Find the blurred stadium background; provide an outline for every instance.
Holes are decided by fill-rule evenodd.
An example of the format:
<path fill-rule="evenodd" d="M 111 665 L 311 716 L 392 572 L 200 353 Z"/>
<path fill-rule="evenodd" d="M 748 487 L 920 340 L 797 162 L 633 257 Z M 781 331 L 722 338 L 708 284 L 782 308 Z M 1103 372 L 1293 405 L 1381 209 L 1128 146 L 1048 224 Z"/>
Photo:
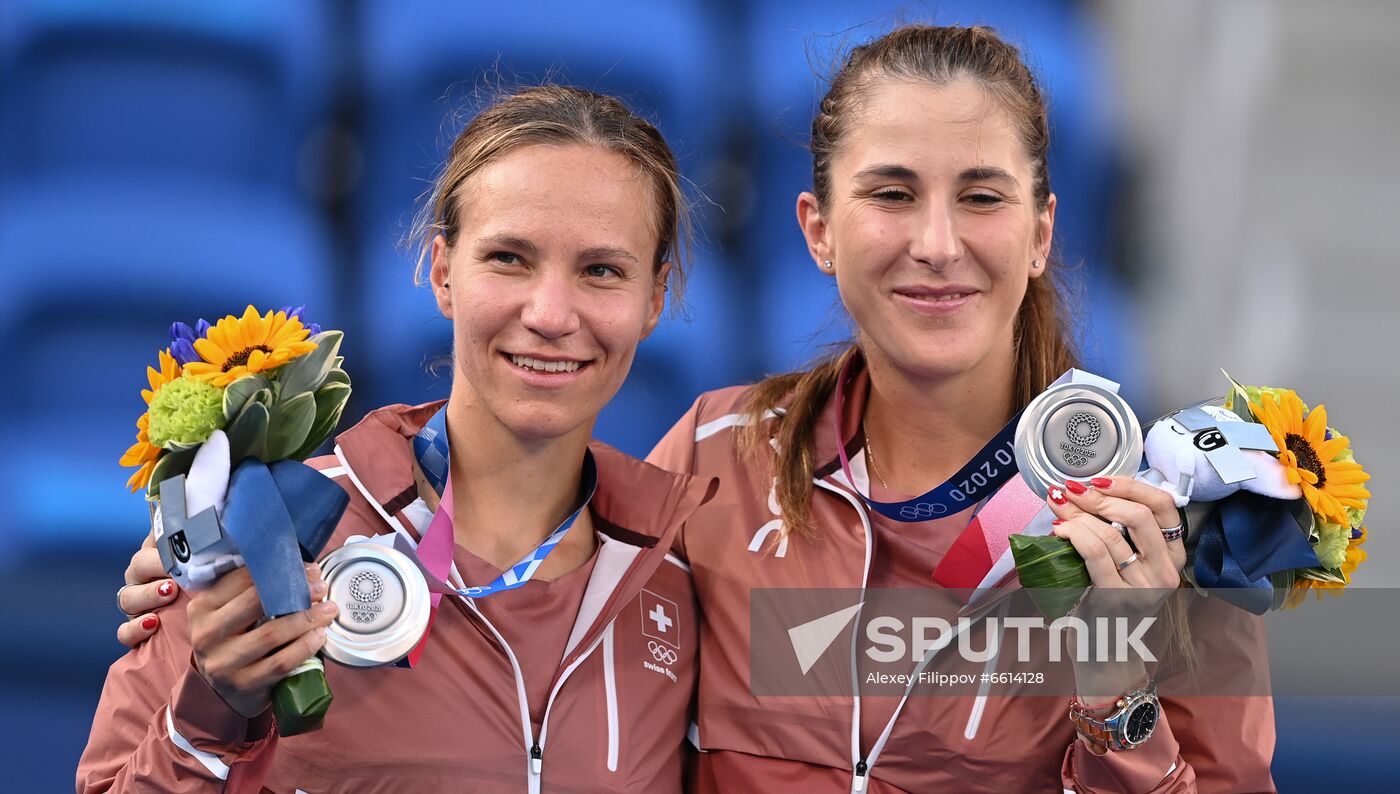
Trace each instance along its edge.
<path fill-rule="evenodd" d="M 805 140 L 821 81 L 840 49 L 907 21 L 990 24 L 1023 48 L 1051 98 L 1058 252 L 1078 276 L 1077 311 L 1087 366 L 1121 381 L 1143 416 L 1220 392 L 1219 366 L 1246 381 L 1291 384 L 1344 422 L 1378 484 L 1400 474 L 1381 453 L 1400 442 L 1387 402 L 1400 382 L 1394 350 L 1400 166 L 1390 132 L 1400 126 L 1399 58 L 1389 45 L 1400 7 L 1383 1 L 1318 4 L 1304 0 L 887 3 L 875 0 L 448 3 L 429 0 L 2 0 L 0 15 L 0 339 L 9 386 L 0 391 L 0 420 L 9 451 L 0 461 L 0 577 L 8 606 L 0 626 L 0 715 L 6 791 L 68 790 L 107 665 L 118 655 L 112 594 L 147 522 L 141 498 L 126 493 L 117 459 L 132 439 L 144 372 L 171 321 L 216 317 L 244 306 L 306 305 L 308 318 L 346 331 L 345 356 L 356 387 L 347 418 L 380 404 L 445 397 L 448 381 L 426 367 L 447 352 L 450 328 L 412 278 L 415 255 L 400 245 L 420 195 L 474 101 L 497 82 L 568 82 L 619 95 L 662 127 L 697 193 L 701 244 L 689 294 L 690 322 L 674 317 L 643 345 L 627 385 L 600 420 L 597 436 L 641 456 L 699 392 L 796 366 L 847 332 L 832 286 L 812 270 L 792 215 L 795 195 L 811 183 Z M 1275 776 L 1281 791 L 1381 789 L 1395 784 L 1397 700 L 1279 699 Z M 1392 508 L 1379 488 L 1360 586 L 1400 585 Z"/>

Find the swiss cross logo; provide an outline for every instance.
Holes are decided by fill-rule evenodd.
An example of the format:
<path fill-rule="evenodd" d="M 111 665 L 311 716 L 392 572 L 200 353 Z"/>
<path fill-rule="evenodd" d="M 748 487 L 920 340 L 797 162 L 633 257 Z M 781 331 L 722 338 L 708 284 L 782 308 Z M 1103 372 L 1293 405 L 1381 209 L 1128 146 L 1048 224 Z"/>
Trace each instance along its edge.
<path fill-rule="evenodd" d="M 661 642 L 675 649 L 679 649 L 680 628 L 679 624 L 680 614 L 676 603 L 643 589 L 639 600 L 641 605 L 642 631 L 643 635 Z"/>

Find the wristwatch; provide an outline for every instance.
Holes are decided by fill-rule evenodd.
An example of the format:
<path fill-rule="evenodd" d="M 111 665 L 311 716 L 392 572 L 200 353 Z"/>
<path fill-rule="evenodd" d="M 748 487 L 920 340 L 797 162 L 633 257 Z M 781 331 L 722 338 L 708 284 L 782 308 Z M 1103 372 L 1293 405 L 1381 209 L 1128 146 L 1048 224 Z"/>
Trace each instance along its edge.
<path fill-rule="evenodd" d="M 1090 744 L 1103 750 L 1128 750 L 1138 747 L 1151 737 L 1160 715 L 1160 706 L 1156 693 L 1155 684 L 1149 680 L 1143 686 L 1121 696 L 1113 704 L 1114 711 L 1103 717 L 1092 716 L 1089 709 L 1076 698 L 1072 699 L 1069 708 L 1069 715 L 1077 730 Z"/>

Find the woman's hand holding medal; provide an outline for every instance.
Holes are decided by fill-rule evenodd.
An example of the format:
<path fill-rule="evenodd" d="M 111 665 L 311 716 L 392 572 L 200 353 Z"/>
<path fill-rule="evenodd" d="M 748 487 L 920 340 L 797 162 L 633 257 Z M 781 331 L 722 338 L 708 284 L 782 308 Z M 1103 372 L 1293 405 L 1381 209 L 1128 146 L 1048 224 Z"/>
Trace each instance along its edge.
<path fill-rule="evenodd" d="M 1086 563 L 1094 586 L 1101 588 L 1143 588 L 1164 590 L 1176 588 L 1187 557 L 1182 538 L 1167 542 L 1164 532 L 1179 527 L 1180 519 L 1171 494 L 1129 477 L 1095 477 L 1088 485 L 1071 479 L 1063 488 L 1051 488 L 1048 504 L 1057 517 L 1053 532 L 1058 536 L 1069 539 Z M 1126 529 L 1121 532 L 1114 523 Z"/>

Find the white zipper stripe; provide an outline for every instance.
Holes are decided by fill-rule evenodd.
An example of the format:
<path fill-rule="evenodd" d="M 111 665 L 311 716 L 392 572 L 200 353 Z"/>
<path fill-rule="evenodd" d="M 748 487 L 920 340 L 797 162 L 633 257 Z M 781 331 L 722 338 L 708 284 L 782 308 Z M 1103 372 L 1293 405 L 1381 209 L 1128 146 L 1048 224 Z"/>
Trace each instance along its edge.
<path fill-rule="evenodd" d="M 616 772 L 618 767 L 619 739 L 619 722 L 614 655 L 614 624 L 610 622 L 604 632 L 603 647 L 604 681 L 606 701 L 608 746 L 607 759 L 607 767 L 610 772 Z"/>
<path fill-rule="evenodd" d="M 993 653 L 984 667 L 981 683 L 967 722 L 965 727 L 964 738 L 970 741 L 975 739 L 985 708 L 991 684 L 990 674 L 995 672 L 999 656 L 1001 637 L 999 633 L 997 640 L 997 652 Z M 1010 602 L 1005 600 L 999 610 L 999 616 L 1003 625 L 1002 629 L 1004 632 L 1004 622 L 1009 610 Z"/>
<path fill-rule="evenodd" d="M 416 546 L 412 536 L 397 518 L 386 512 L 377 500 L 357 476 L 345 457 L 342 449 L 338 444 L 334 449 L 334 454 L 341 463 L 345 473 L 365 499 L 384 520 L 390 526 L 396 531 L 402 534 Z"/>
<path fill-rule="evenodd" d="M 906 685 L 906 691 L 876 742 L 871 749 L 867 758 L 867 766 L 871 766 L 881 753 L 905 704 L 910 696 L 914 685 L 919 679 L 920 675 L 937 655 L 936 649 L 929 649 L 911 675 L 910 683 Z M 952 626 L 948 635 L 950 644 L 960 633 L 963 625 L 959 623 Z"/>
<path fill-rule="evenodd" d="M 540 773 L 536 771 L 536 766 L 530 756 L 530 752 L 535 743 L 522 672 L 515 655 L 503 636 L 475 605 L 472 598 L 458 596 L 492 633 L 505 651 L 511 664 L 515 680 L 525 753 L 527 778 L 530 793 L 535 794 L 540 791 Z M 550 698 L 551 702 L 555 693 L 551 692 Z M 539 743 L 543 750 L 543 741 Z"/>
<path fill-rule="evenodd" d="M 859 693 L 859 682 L 855 662 L 857 650 L 861 611 L 863 607 L 865 590 L 867 586 L 873 549 L 872 538 L 872 529 L 867 515 L 857 497 L 818 478 L 814 478 L 814 482 L 817 486 L 838 494 L 854 506 L 861 520 L 865 535 L 865 562 L 861 580 L 862 602 L 855 615 L 855 624 L 857 628 L 852 640 L 851 651 L 853 663 L 852 674 L 856 687 L 853 694 L 851 739 L 853 775 L 851 790 L 854 794 L 862 792 L 869 774 L 872 759 L 866 759 L 866 775 L 857 775 L 854 771 L 855 766 L 862 760 L 860 756 L 860 713 L 861 701 Z"/>
<path fill-rule="evenodd" d="M 545 749 L 549 725 L 549 716 L 557 693 L 569 676 L 598 648 L 607 632 L 605 631 L 598 636 L 585 650 L 582 654 L 563 671 L 551 692 L 547 701 L 546 708 L 542 722 L 541 734 L 538 740 L 541 751 Z M 609 622 L 609 630 L 613 624 Z"/>
<path fill-rule="evenodd" d="M 580 666 L 602 642 L 604 636 L 611 637 L 612 621 L 598 638 L 563 671 L 548 697 L 540 734 L 537 742 L 534 737 L 522 672 L 515 654 L 503 636 L 475 605 L 472 598 L 458 596 L 490 631 L 505 651 L 510 662 L 515 680 L 525 749 L 527 782 L 530 794 L 539 794 L 541 787 L 541 775 L 530 756 L 530 750 L 537 743 L 543 752 L 548 731 L 550 713 L 557 694 L 572 672 Z M 355 474 L 345 458 L 341 449 L 337 444 L 335 453 L 351 482 L 382 518 L 416 547 L 416 543 L 401 522 L 386 512 Z M 450 577 L 454 584 L 459 588 L 464 586 L 454 563 Z M 610 752 L 610 761 L 616 765 L 615 750 Z M 600 534 L 599 542 L 607 542 Z M 633 553 L 628 561 L 636 557 Z"/>
<path fill-rule="evenodd" d="M 411 547 L 416 549 L 418 543 L 398 519 L 386 512 L 373 495 L 359 479 L 345 457 L 341 448 L 337 445 L 333 451 L 342 465 L 343 472 L 365 499 L 394 531 L 403 537 Z M 450 579 L 457 588 L 465 588 L 454 561 L 450 569 Z M 425 523 L 423 526 L 414 525 L 421 536 L 428 528 Z M 432 519 L 425 506 L 419 513 L 426 515 L 428 522 Z M 414 501 L 421 503 L 421 499 Z"/>
<path fill-rule="evenodd" d="M 908 698 L 919 675 L 933 659 L 935 654 L 930 650 L 922 660 L 912 676 L 904 694 L 881 734 L 865 758 L 867 779 L 879 757 Z M 865 600 L 872 549 L 871 538 L 872 530 L 868 514 L 860 499 L 843 490 L 814 477 L 814 483 L 845 498 L 856 510 L 866 534 L 866 567 L 862 579 L 862 606 Z M 860 697 L 858 686 L 853 697 L 853 764 L 859 762 Z M 965 733 L 969 739 L 974 738 L 985 706 L 986 694 L 984 689 L 975 702 Z M 864 466 L 856 467 L 857 463 L 864 464 L 863 450 L 852 462 L 852 474 L 858 482 L 864 479 Z M 853 775 L 852 792 L 857 794 L 865 789 L 865 779 Z M 842 471 L 832 473 L 832 479 L 844 484 L 849 484 Z M 957 625 L 952 628 L 950 639 L 960 632 L 961 626 Z M 988 667 L 993 669 L 998 657 L 994 655 L 988 662 Z M 853 639 L 852 657 L 856 656 Z M 860 614 L 858 610 L 856 617 L 858 627 Z M 1009 603 L 1002 606 L 1004 612 Z M 865 484 L 868 490 L 868 480 Z"/>

